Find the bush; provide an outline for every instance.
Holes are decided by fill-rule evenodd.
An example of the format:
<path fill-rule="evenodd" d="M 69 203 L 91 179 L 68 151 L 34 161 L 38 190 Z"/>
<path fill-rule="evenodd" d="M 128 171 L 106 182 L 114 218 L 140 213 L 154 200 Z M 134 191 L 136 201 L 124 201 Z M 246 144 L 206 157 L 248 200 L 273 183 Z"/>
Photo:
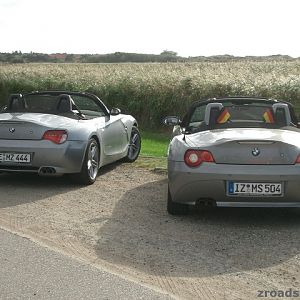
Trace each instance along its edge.
<path fill-rule="evenodd" d="M 183 115 L 191 102 L 201 99 L 222 96 L 258 96 L 288 100 L 300 107 L 300 79 L 299 74 L 300 64 L 299 60 L 249 61 L 210 62 L 190 63 L 155 63 L 97 64 L 26 64 L 0 65 L 0 103 L 5 104 L 10 93 L 22 93 L 37 90 L 61 90 L 88 91 L 97 95 L 110 107 L 120 107 L 123 112 L 133 114 L 144 128 L 151 128 L 160 126 L 161 119 L 167 115 Z"/>

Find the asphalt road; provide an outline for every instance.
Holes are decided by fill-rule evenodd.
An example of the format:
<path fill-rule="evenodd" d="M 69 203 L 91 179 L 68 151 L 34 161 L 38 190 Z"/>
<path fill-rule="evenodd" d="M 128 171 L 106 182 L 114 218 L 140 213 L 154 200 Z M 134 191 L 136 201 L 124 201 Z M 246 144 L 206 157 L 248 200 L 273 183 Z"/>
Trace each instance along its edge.
<path fill-rule="evenodd" d="M 95 299 L 170 299 L 170 296 L 165 295 L 107 272 L 83 263 L 41 246 L 27 239 L 0 229 L 0 264 L 1 268 L 0 277 L 0 298 L 4 299 Z"/>

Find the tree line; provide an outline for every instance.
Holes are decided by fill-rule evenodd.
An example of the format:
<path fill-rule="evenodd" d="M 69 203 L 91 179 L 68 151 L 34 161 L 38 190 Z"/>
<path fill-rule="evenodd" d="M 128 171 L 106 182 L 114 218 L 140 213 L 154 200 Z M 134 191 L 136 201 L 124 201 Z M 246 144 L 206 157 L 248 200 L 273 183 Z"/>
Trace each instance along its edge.
<path fill-rule="evenodd" d="M 159 63 L 170 62 L 190 62 L 213 61 L 218 61 L 222 62 L 240 60 L 292 60 L 295 58 L 285 55 L 257 56 L 236 57 L 238 56 L 226 55 L 204 56 L 186 57 L 178 56 L 176 52 L 167 50 L 165 50 L 159 54 L 146 54 L 134 53 L 118 52 L 107 54 L 74 54 L 60 53 L 48 54 L 31 52 L 29 53 L 23 53 L 20 51 L 16 51 L 9 53 L 0 53 L 0 63 L 74 63 L 120 63 L 133 62 L 140 63 L 155 62 Z"/>

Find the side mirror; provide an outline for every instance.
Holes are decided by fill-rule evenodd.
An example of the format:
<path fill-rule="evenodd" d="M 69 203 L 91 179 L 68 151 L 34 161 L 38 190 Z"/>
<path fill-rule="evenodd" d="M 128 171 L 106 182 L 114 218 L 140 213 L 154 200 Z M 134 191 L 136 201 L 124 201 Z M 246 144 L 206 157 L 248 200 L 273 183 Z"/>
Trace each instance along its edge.
<path fill-rule="evenodd" d="M 163 119 L 163 124 L 169 126 L 173 126 L 180 125 L 181 123 L 181 121 L 179 117 L 175 116 L 168 116 Z"/>
<path fill-rule="evenodd" d="M 119 115 L 121 112 L 122 111 L 118 108 L 112 108 L 110 111 L 110 115 Z"/>

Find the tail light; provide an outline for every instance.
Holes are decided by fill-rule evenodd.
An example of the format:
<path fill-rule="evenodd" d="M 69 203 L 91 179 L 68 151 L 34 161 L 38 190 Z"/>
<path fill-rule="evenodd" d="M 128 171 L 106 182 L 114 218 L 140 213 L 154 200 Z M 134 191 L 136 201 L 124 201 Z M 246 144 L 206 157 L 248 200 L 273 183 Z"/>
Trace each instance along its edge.
<path fill-rule="evenodd" d="M 199 166 L 202 162 L 215 162 L 215 161 L 212 154 L 208 151 L 204 150 L 188 150 L 185 152 L 184 159 L 185 163 L 190 167 L 195 167 Z"/>
<path fill-rule="evenodd" d="M 49 130 L 44 133 L 43 138 L 45 140 L 49 140 L 56 144 L 60 144 L 64 143 L 67 139 L 67 132 L 64 130 Z"/>
<path fill-rule="evenodd" d="M 299 164 L 300 162 L 300 155 L 298 155 L 297 160 L 296 158 L 295 164 Z"/>

